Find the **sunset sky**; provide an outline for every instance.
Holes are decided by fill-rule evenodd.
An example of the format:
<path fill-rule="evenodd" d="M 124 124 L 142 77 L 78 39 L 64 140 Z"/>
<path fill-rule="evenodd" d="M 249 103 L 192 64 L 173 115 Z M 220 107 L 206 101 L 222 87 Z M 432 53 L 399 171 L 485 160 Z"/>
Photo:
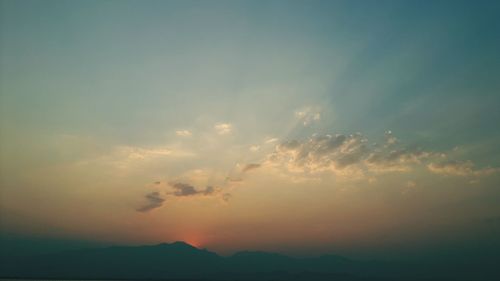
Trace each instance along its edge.
<path fill-rule="evenodd" d="M 264 250 L 301 255 L 313 255 L 331 252 L 362 256 L 409 255 L 449 247 L 467 249 L 500 244 L 500 7 L 497 1 L 1 1 L 0 44 L 0 233 L 127 244 L 148 244 L 180 240 L 225 254 L 244 249 Z"/>

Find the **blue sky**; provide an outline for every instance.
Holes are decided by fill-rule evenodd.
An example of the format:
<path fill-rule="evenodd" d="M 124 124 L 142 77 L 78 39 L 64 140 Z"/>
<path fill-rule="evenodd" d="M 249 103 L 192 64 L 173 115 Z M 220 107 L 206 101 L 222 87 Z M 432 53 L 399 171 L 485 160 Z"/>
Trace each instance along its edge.
<path fill-rule="evenodd" d="M 146 4 L 134 2 L 24 2 L 19 3 L 6 1 L 3 5 L 3 73 L 6 91 L 12 92 L 4 97 L 9 109 L 29 116 L 19 117 L 36 126 L 42 120 L 55 130 L 63 128 L 70 122 L 75 130 L 95 130 L 99 122 L 104 131 L 111 130 L 124 135 L 149 133 L 161 126 L 188 123 L 197 117 L 192 112 L 207 112 L 224 117 L 242 109 L 251 111 L 260 110 L 263 117 L 284 114 L 283 109 L 262 105 L 267 99 L 284 101 L 289 110 L 309 103 L 327 105 L 338 122 L 325 125 L 326 130 L 359 131 L 375 133 L 389 129 L 416 137 L 421 134 L 434 142 L 447 144 L 449 138 L 457 135 L 464 141 L 480 141 L 485 136 L 499 138 L 494 121 L 499 117 L 494 107 L 498 100 L 497 64 L 498 60 L 498 20 L 494 19 L 498 8 L 489 1 L 472 4 L 458 2 L 412 3 L 384 1 L 370 2 L 314 2 L 273 1 L 262 3 L 234 1 L 227 2 L 153 1 Z M 191 116 L 178 116 L 179 107 L 191 112 Z M 91 108 L 93 117 L 87 115 Z M 152 126 L 142 126 L 146 121 Z"/>

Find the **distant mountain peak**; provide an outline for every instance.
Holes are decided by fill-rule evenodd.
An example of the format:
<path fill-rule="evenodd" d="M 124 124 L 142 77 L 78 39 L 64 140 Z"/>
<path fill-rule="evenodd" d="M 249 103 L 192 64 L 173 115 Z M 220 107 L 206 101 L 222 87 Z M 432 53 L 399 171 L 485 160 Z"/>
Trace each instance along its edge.
<path fill-rule="evenodd" d="M 199 249 L 194 246 L 186 242 L 182 241 L 174 241 L 176 242 L 168 243 L 161 243 L 156 246 L 169 247 L 181 248 L 192 249 Z"/>
<path fill-rule="evenodd" d="M 170 244 L 175 245 L 180 245 L 184 246 L 195 247 L 190 244 L 184 241 L 176 241 Z"/>

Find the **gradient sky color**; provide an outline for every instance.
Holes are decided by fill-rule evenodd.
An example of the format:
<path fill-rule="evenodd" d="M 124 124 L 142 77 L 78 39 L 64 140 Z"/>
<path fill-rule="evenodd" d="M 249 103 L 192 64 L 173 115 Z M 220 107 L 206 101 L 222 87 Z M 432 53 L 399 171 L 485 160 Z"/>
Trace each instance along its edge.
<path fill-rule="evenodd" d="M 442 247 L 462 248 L 500 247 L 500 51 L 500 4 L 492 1 L 1 1 L 0 209 L 1 229 L 4 233 L 138 244 L 180 240 L 224 253 L 248 248 L 306 255 L 331 252 L 373 256 L 414 254 Z"/>

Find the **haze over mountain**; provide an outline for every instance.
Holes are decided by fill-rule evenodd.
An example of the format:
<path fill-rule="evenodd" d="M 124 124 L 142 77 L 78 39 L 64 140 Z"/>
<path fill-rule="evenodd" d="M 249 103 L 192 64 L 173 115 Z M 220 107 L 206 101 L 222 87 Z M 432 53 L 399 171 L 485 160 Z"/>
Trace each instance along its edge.
<path fill-rule="evenodd" d="M 225 257 L 204 249 L 199 249 L 184 242 L 175 242 L 144 246 L 117 246 L 64 251 L 60 252 L 34 255 L 1 255 L 0 277 L 7 278 L 81 279 L 157 279 L 168 280 L 173 279 L 208 280 L 351 280 L 488 280 L 500 276 L 493 264 L 482 264 L 468 263 L 466 269 L 459 264 L 450 264 L 445 261 L 439 264 L 365 261 L 358 261 L 334 255 L 327 255 L 309 258 L 296 258 L 274 253 L 254 251 L 244 251 Z"/>

